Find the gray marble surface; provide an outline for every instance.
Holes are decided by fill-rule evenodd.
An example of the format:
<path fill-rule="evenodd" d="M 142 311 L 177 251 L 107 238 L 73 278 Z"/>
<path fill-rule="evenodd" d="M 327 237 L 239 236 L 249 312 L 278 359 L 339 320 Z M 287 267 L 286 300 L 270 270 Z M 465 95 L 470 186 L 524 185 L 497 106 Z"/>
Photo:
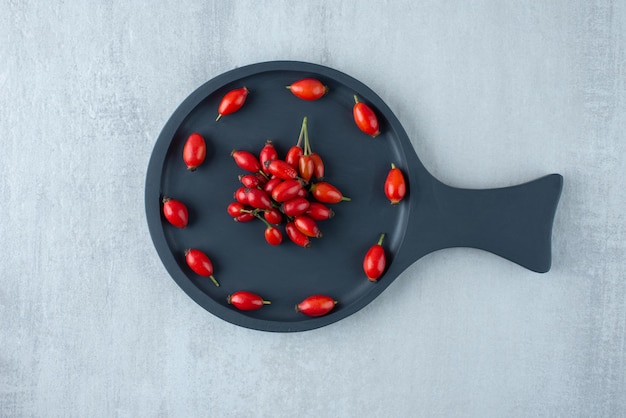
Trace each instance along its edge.
<path fill-rule="evenodd" d="M 625 275 L 626 207 L 626 2 L 609 0 L 499 1 L 237 1 L 181 1 L 171 2 L 4 1 L 0 3 L 0 153 L 0 416 L 144 417 L 311 416 L 370 417 L 495 416 L 626 416 L 626 280 Z M 548 274 L 535 274 L 492 254 L 470 249 L 451 249 L 432 254 L 415 263 L 369 306 L 349 318 L 319 330 L 293 334 L 273 334 L 244 329 L 215 318 L 191 301 L 168 276 L 151 242 L 145 221 L 143 195 L 146 168 L 155 140 L 170 114 L 189 93 L 208 79 L 237 66 L 274 59 L 304 60 L 331 66 L 356 77 L 376 91 L 398 116 L 425 166 L 442 181 L 460 187 L 481 188 L 514 185 L 555 171 L 564 175 L 565 184 L 553 231 L 553 268 Z"/>

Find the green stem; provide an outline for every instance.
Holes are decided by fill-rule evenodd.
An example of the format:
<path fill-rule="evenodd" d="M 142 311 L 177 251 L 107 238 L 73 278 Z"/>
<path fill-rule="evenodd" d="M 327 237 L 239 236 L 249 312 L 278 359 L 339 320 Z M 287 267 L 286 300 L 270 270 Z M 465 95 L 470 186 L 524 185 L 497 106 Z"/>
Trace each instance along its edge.
<path fill-rule="evenodd" d="M 396 167 L 394 163 L 391 163 L 391 168 L 393 169 L 397 168 Z"/>
<path fill-rule="evenodd" d="M 209 276 L 209 277 L 212 281 L 216 287 L 219 287 L 220 285 L 218 281 L 217 281 L 213 275 Z"/>
<path fill-rule="evenodd" d="M 271 301 L 264 300 L 261 302 L 265 305 L 267 305 L 271 304 Z"/>
<path fill-rule="evenodd" d="M 264 222 L 267 228 L 274 228 L 267 220 L 262 217 L 257 213 L 256 213 L 253 215 L 259 219 Z"/>
<path fill-rule="evenodd" d="M 355 104 L 360 102 L 359 101 L 357 94 L 353 95 L 355 102 Z"/>
<path fill-rule="evenodd" d="M 245 213 L 249 213 L 255 215 L 253 216 L 258 216 L 258 211 L 259 213 L 260 209 L 255 209 L 251 210 L 247 209 L 240 209 L 240 212 Z"/>
<path fill-rule="evenodd" d="M 304 130 L 304 139 L 305 143 L 304 148 L 304 155 L 308 155 L 311 153 L 311 149 L 309 139 L 308 132 L 307 119 L 305 116 L 303 124 Z"/>
<path fill-rule="evenodd" d="M 344 196 L 342 196 L 341 200 L 344 201 L 351 201 L 351 198 Z"/>
<path fill-rule="evenodd" d="M 381 246 L 383 242 L 385 235 L 385 233 L 382 233 L 378 241 L 377 245 Z"/>
<path fill-rule="evenodd" d="M 307 117 L 305 116 L 302 123 L 301 129 L 296 146 L 300 146 L 300 145 L 302 141 L 305 130 L 306 129 Z"/>

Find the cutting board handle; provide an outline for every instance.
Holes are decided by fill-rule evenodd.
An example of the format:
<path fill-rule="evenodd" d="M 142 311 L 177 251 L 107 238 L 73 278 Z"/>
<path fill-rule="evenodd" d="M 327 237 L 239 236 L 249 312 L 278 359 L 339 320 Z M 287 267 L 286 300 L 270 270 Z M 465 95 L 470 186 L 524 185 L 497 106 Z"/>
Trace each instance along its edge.
<path fill-rule="evenodd" d="M 553 220 L 562 189 L 563 179 L 560 174 L 552 174 L 526 183 L 509 187 L 479 190 L 456 188 L 439 183 L 431 189 L 436 202 L 428 230 L 432 232 L 433 250 L 455 247 L 471 247 L 485 250 L 503 257 L 536 272 L 547 272 L 551 266 L 551 241 Z"/>

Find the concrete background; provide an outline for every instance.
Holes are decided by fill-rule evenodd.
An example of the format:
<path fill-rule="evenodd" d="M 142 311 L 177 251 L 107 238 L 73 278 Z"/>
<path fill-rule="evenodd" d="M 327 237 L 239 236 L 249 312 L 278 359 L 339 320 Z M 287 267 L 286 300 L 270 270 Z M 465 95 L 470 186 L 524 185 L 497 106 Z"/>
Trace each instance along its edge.
<path fill-rule="evenodd" d="M 144 417 L 311 416 L 369 417 L 444 416 L 626 416 L 625 144 L 626 112 L 626 2 L 609 0 L 497 1 L 304 1 L 181 1 L 169 2 L 4 1 L 0 3 L 0 337 L 0 416 Z M 564 175 L 565 185 L 554 227 L 552 271 L 541 276 L 483 251 L 468 249 L 443 250 L 418 261 L 373 303 L 360 312 L 331 326 L 305 333 L 271 334 L 241 328 L 213 317 L 190 300 L 169 277 L 153 248 L 145 221 L 143 196 L 145 172 L 153 145 L 164 123 L 182 100 L 204 81 L 237 66 L 274 59 L 304 60 L 331 66 L 356 77 L 375 90 L 399 117 L 425 166 L 442 181 L 461 187 L 483 188 L 513 185 L 556 171 Z"/>

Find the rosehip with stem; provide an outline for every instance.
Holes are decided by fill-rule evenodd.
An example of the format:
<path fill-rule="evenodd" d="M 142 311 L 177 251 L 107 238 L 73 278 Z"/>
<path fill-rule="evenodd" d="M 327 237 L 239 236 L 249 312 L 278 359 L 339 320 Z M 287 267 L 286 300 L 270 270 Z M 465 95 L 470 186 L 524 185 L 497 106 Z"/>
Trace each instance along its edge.
<path fill-rule="evenodd" d="M 200 250 L 196 249 L 187 249 L 185 252 L 185 259 L 188 266 L 197 274 L 204 277 L 209 277 L 215 286 L 219 287 L 219 283 L 213 275 L 213 265 L 211 261 L 207 255 Z"/>
<path fill-rule="evenodd" d="M 202 135 L 193 132 L 186 141 L 183 150 L 183 160 L 189 171 L 194 171 L 204 162 L 206 155 L 206 143 Z"/>
<path fill-rule="evenodd" d="M 401 201 L 404 197 L 406 193 L 406 183 L 403 175 L 401 170 L 399 169 L 392 163 L 385 182 L 384 189 L 385 193 L 387 197 L 390 201 L 392 205 L 395 205 Z"/>
<path fill-rule="evenodd" d="M 384 272 L 386 265 L 386 257 L 384 249 L 382 245 L 385 235 L 383 232 L 380 237 L 377 244 L 373 245 L 367 252 L 364 258 L 363 265 L 363 269 L 369 281 L 376 282 L 381 277 Z"/>
<path fill-rule="evenodd" d="M 308 297 L 298 304 L 296 306 L 296 312 L 300 312 L 308 316 L 313 317 L 317 317 L 325 315 L 332 311 L 337 303 L 333 298 L 325 295 L 314 295 Z"/>
<path fill-rule="evenodd" d="M 163 208 L 163 214 L 167 221 L 174 226 L 181 229 L 186 227 L 188 223 L 188 210 L 185 204 L 180 201 L 171 198 L 166 196 L 162 198 Z"/>
<path fill-rule="evenodd" d="M 266 228 L 264 235 L 267 242 L 271 245 L 275 246 L 279 245 L 282 241 L 282 232 L 277 228 L 273 226 L 270 226 Z"/>
<path fill-rule="evenodd" d="M 271 304 L 271 302 L 264 299 L 258 295 L 251 292 L 245 291 L 238 291 L 228 296 L 227 299 L 228 304 L 230 304 L 234 306 L 238 309 L 245 311 L 249 311 L 256 310 L 261 308 L 265 305 Z"/>
<path fill-rule="evenodd" d="M 311 186 L 311 192 L 314 198 L 320 202 L 333 204 L 338 203 L 342 201 L 348 201 L 352 200 L 348 197 L 345 197 L 336 187 L 331 184 L 327 182 L 317 182 Z"/>
<path fill-rule="evenodd" d="M 295 82 L 289 86 L 286 86 L 293 94 L 301 99 L 310 101 L 319 99 L 327 93 L 328 89 L 322 82 L 316 79 L 312 78 L 305 78 Z"/>
<path fill-rule="evenodd" d="M 279 245 L 282 241 L 282 232 L 263 218 L 257 214 L 255 216 L 262 221 L 263 221 L 266 226 L 266 229 L 264 234 L 266 240 L 269 244 L 274 246 Z"/>
<path fill-rule="evenodd" d="M 310 143 L 308 134 L 307 121 L 307 117 L 304 117 L 302 125 L 301 134 L 304 138 L 303 154 L 298 161 L 298 171 L 301 177 L 308 183 L 313 175 L 315 169 L 315 165 L 314 161 L 310 158 L 311 150 Z"/>
<path fill-rule="evenodd" d="M 353 109 L 353 116 L 356 124 L 359 129 L 363 132 L 373 137 L 380 135 L 379 124 L 377 117 L 375 113 L 368 105 L 364 103 L 359 101 L 358 97 L 355 94 L 354 97 L 355 103 Z"/>
<path fill-rule="evenodd" d="M 244 104 L 249 93 L 249 90 L 245 87 L 235 89 L 228 92 L 222 99 L 219 105 L 218 110 L 218 115 L 215 121 L 219 121 L 221 117 L 235 112 L 239 110 Z"/>

